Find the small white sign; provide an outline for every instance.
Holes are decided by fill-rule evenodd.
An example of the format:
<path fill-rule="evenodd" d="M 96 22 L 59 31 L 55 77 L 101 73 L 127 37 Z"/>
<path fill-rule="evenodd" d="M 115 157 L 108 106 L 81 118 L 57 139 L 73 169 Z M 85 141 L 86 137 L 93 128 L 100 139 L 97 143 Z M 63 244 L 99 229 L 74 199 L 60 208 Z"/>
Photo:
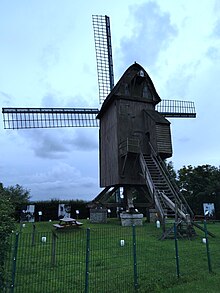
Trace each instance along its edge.
<path fill-rule="evenodd" d="M 158 219 L 156 222 L 156 227 L 159 228 L 160 228 L 160 221 Z"/>
<path fill-rule="evenodd" d="M 120 240 L 120 246 L 124 246 L 125 245 L 125 241 L 124 240 Z"/>
<path fill-rule="evenodd" d="M 41 239 L 42 244 L 43 243 L 46 243 L 46 237 L 44 235 Z"/>
<path fill-rule="evenodd" d="M 213 217 L 215 214 L 215 208 L 214 203 L 203 203 L 203 208 L 205 217 Z"/>

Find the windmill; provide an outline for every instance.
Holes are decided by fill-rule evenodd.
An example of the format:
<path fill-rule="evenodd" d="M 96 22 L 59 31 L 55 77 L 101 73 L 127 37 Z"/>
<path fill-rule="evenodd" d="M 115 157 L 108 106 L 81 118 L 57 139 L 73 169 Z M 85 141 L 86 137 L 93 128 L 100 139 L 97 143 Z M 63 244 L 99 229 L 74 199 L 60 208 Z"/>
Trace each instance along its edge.
<path fill-rule="evenodd" d="M 92 202 L 92 206 L 107 206 L 109 198 L 123 187 L 124 193 L 123 203 L 115 202 L 115 206 L 124 205 L 129 212 L 134 211 L 135 207 L 133 200 L 134 192 L 141 194 L 148 200 L 148 206 L 155 206 L 160 219 L 164 223 L 168 214 L 175 214 L 179 224 L 192 222 L 193 213 L 183 197 L 171 180 L 163 161 L 172 156 L 172 150 L 170 124 L 166 117 L 196 118 L 194 103 L 188 101 L 162 100 L 157 93 L 153 83 L 146 71 L 141 65 L 135 63 L 128 68 L 115 86 L 114 85 L 110 21 L 108 16 L 93 15 L 93 23 L 96 53 L 99 90 L 99 96 L 101 105 L 101 109 L 91 108 L 2 108 L 4 129 L 50 128 L 65 127 L 100 127 L 100 184 L 104 189 Z"/>

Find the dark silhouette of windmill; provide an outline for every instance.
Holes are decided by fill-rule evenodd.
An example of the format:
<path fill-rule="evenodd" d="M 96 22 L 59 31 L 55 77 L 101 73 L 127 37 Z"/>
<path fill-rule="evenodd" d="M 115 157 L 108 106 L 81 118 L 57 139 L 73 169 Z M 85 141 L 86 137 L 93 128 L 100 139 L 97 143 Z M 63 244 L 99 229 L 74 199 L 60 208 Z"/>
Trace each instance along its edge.
<path fill-rule="evenodd" d="M 127 210 L 133 211 L 136 207 L 133 201 L 134 192 L 143 196 L 147 202 L 146 206 L 154 206 L 163 224 L 169 214 L 175 215 L 177 224 L 187 223 L 188 230 L 191 228 L 193 213 L 183 196 L 172 181 L 163 160 L 172 156 L 172 150 L 170 124 L 166 117 L 196 118 L 194 103 L 189 101 L 161 100 L 150 77 L 141 65 L 135 63 L 128 68 L 114 87 L 114 81 L 111 38 L 109 16 L 93 15 L 93 22 L 96 52 L 100 102 L 102 105 L 100 109 L 88 108 L 2 108 L 5 129 L 76 127 L 100 127 L 100 186 L 104 188 L 100 194 L 91 202 L 92 206 L 100 207 L 117 206 L 124 205 Z M 122 187 L 124 191 L 124 197 L 123 202 L 108 203 L 108 199 L 120 190 Z M 170 232 L 164 230 L 164 238 Z"/>

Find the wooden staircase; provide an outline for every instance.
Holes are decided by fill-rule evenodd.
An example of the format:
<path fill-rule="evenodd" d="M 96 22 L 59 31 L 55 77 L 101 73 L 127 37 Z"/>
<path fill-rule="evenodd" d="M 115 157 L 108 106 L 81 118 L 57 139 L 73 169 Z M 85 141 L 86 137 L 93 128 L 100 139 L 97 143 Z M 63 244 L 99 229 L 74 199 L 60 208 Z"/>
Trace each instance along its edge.
<path fill-rule="evenodd" d="M 165 224 L 172 218 L 177 224 L 178 234 L 186 234 L 188 238 L 196 234 L 192 224 L 193 213 L 185 199 L 178 190 L 177 186 L 175 184 L 171 179 L 168 171 L 165 165 L 160 157 L 152 155 L 146 155 L 140 154 L 140 163 L 143 175 L 146 180 L 146 183 L 153 199 L 161 221 L 163 225 L 163 234 L 162 239 L 166 238 L 173 233 L 173 228 Z"/>

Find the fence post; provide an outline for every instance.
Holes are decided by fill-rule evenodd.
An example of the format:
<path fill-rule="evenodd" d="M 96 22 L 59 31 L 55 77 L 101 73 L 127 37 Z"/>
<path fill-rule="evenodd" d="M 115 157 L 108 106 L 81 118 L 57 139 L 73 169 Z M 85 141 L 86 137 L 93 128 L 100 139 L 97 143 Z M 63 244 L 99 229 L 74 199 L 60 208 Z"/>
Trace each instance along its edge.
<path fill-rule="evenodd" d="M 85 293 L 88 293 L 89 291 L 89 264 L 90 248 L 90 228 L 87 228 L 86 233 L 86 264 L 85 281 Z"/>
<path fill-rule="evenodd" d="M 179 279 L 180 275 L 179 260 L 178 244 L 177 234 L 177 230 L 176 221 L 174 224 L 174 229 L 175 245 L 175 250 L 176 266 L 176 270 L 177 276 Z"/>
<path fill-rule="evenodd" d="M 138 282 L 137 267 L 137 262 L 136 247 L 136 230 L 135 225 L 132 226 L 133 242 L 133 257 L 134 273 L 134 287 L 136 291 L 138 287 Z"/>
<path fill-rule="evenodd" d="M 51 261 L 51 265 L 54 266 L 55 266 L 56 258 L 56 238 L 58 238 L 55 232 L 52 230 L 52 246 Z"/>
<path fill-rule="evenodd" d="M 211 261 L 210 255 L 209 244 L 207 229 L 207 225 L 206 220 L 205 218 L 204 223 L 205 236 L 206 242 L 206 247 L 207 255 L 208 265 L 209 273 L 210 273 L 212 272 Z"/>
<path fill-rule="evenodd" d="M 15 282 L 16 270 L 17 255 L 18 247 L 19 233 L 16 233 L 15 236 L 15 242 L 13 254 L 12 265 L 12 279 L 11 288 L 10 292 L 13 293 L 14 291 Z"/>
<path fill-rule="evenodd" d="M 32 246 L 36 245 L 35 244 L 35 234 L 36 226 L 37 225 L 33 224 L 32 229 Z"/>

